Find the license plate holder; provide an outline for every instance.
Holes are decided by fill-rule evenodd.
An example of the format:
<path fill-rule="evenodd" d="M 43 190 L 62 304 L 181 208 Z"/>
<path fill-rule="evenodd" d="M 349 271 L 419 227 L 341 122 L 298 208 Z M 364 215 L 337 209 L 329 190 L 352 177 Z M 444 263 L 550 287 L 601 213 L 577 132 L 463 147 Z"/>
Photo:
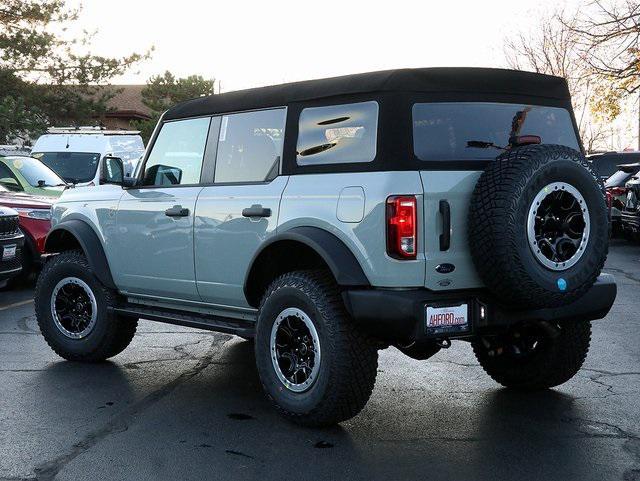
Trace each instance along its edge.
<path fill-rule="evenodd" d="M 16 255 L 17 245 L 13 244 L 14 245 L 9 245 L 3 246 L 2 260 L 5 261 L 13 259 Z"/>
<path fill-rule="evenodd" d="M 471 325 L 469 304 L 464 302 L 448 305 L 425 305 L 425 335 L 432 337 L 439 337 L 463 334 L 471 331 Z"/>

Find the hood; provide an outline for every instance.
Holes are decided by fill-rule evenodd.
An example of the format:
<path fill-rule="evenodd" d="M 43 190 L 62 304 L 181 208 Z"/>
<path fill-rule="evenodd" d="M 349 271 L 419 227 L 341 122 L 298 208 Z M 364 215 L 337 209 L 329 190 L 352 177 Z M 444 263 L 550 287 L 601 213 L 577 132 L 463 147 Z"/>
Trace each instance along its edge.
<path fill-rule="evenodd" d="M 19 216 L 18 212 L 10 208 L 0 205 L 0 217 L 15 216 Z"/>
<path fill-rule="evenodd" d="M 52 205 L 54 199 L 48 197 L 32 195 L 21 193 L 0 192 L 0 205 L 13 208 L 30 208 L 49 209 Z"/>

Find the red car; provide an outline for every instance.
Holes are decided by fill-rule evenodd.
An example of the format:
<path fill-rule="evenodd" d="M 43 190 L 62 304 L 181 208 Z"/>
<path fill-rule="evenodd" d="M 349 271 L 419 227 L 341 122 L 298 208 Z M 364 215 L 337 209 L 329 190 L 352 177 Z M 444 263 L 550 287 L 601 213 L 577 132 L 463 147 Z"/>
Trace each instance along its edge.
<path fill-rule="evenodd" d="M 22 251 L 22 272 L 15 280 L 25 280 L 42 262 L 41 256 L 44 250 L 44 243 L 51 226 L 51 207 L 56 198 L 47 197 L 10 191 L 0 185 L 0 205 L 12 208 L 19 213 L 20 227 L 25 237 L 24 247 Z"/>

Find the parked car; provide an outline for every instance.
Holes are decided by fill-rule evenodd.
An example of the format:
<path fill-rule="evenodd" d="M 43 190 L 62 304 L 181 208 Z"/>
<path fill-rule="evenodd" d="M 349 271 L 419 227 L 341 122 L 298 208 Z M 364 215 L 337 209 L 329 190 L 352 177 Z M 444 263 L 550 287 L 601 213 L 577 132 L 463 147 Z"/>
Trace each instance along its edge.
<path fill-rule="evenodd" d="M 0 185 L 0 206 L 11 207 L 19 216 L 19 227 L 24 236 L 24 247 L 18 252 L 17 261 L 22 265 L 22 271 L 10 282 L 17 284 L 23 282 L 29 278 L 33 272 L 41 267 L 46 237 L 51 227 L 51 208 L 56 199 L 51 197 L 34 195 L 23 192 L 13 192 L 8 190 Z"/>
<path fill-rule="evenodd" d="M 640 152 L 633 152 L 626 151 L 622 152 L 608 152 L 600 154 L 589 155 L 587 158 L 598 175 L 604 180 L 608 179 L 611 176 L 618 170 L 618 165 L 623 164 L 628 164 L 640 162 Z"/>
<path fill-rule="evenodd" d="M 21 271 L 20 257 L 24 239 L 24 237 L 19 228 L 18 213 L 10 208 L 0 206 L 0 285 L 4 286 L 7 281 L 19 275 Z"/>
<path fill-rule="evenodd" d="M 626 197 L 624 206 L 621 212 L 621 223 L 623 235 L 629 239 L 637 241 L 640 240 L 640 175 L 636 174 L 627 181 L 625 185 L 625 189 Z"/>
<path fill-rule="evenodd" d="M 81 186 L 98 184 L 100 168 L 104 156 L 114 156 L 122 158 L 126 176 L 135 170 L 136 162 L 144 152 L 144 144 L 138 131 L 109 130 L 87 127 L 84 128 L 53 128 L 46 134 L 38 138 L 33 147 L 32 155 L 49 167 L 67 182 Z"/>
<path fill-rule="evenodd" d="M 610 216 L 612 227 L 612 233 L 614 236 L 622 233 L 621 213 L 626 202 L 626 183 L 640 171 L 640 163 L 635 163 L 631 164 L 626 164 L 618 165 L 618 170 L 610 177 L 605 182 L 605 186 L 607 198 L 607 202 L 610 210 Z"/>
<path fill-rule="evenodd" d="M 55 197 L 59 197 L 66 185 L 65 181 L 49 168 L 38 160 L 34 158 L 26 156 L 0 156 L 0 186 L 1 186 L 13 192 L 21 192 L 38 196 Z"/>
<path fill-rule="evenodd" d="M 457 340 L 470 341 L 479 363 L 494 380 L 510 388 L 533 390 L 560 385 L 577 374 L 588 352 L 592 321 L 606 316 L 616 296 L 614 277 L 600 273 L 608 251 L 608 213 L 601 183 L 583 156 L 565 79 L 520 71 L 449 68 L 386 71 L 261 88 L 200 98 L 177 105 L 162 116 L 145 155 L 139 178 L 126 179 L 119 158 L 106 157 L 98 189 L 67 189 L 53 209 L 53 227 L 44 249 L 55 256 L 44 265 L 36 290 L 36 315 L 42 334 L 56 353 L 69 360 L 92 362 L 115 356 L 131 342 L 140 318 L 254 337 L 257 370 L 266 394 L 284 416 L 304 425 L 330 425 L 353 417 L 364 407 L 375 385 L 379 349 L 393 345 L 412 358 L 427 359 Z"/>

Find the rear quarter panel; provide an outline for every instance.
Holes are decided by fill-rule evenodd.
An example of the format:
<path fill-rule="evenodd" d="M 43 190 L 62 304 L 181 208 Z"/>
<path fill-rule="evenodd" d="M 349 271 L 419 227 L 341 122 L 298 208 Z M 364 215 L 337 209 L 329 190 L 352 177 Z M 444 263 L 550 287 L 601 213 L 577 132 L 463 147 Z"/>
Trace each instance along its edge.
<path fill-rule="evenodd" d="M 418 213 L 422 212 L 422 186 L 419 172 L 378 172 L 292 175 L 282 197 L 277 233 L 299 226 L 310 226 L 324 229 L 332 233 L 342 240 L 355 256 L 371 284 L 378 287 L 423 287 L 425 270 L 423 249 L 418 245 L 419 254 L 416 260 L 395 260 L 386 254 L 385 202 L 390 195 L 410 194 L 418 197 Z M 364 192 L 363 199 L 357 192 Z"/>

